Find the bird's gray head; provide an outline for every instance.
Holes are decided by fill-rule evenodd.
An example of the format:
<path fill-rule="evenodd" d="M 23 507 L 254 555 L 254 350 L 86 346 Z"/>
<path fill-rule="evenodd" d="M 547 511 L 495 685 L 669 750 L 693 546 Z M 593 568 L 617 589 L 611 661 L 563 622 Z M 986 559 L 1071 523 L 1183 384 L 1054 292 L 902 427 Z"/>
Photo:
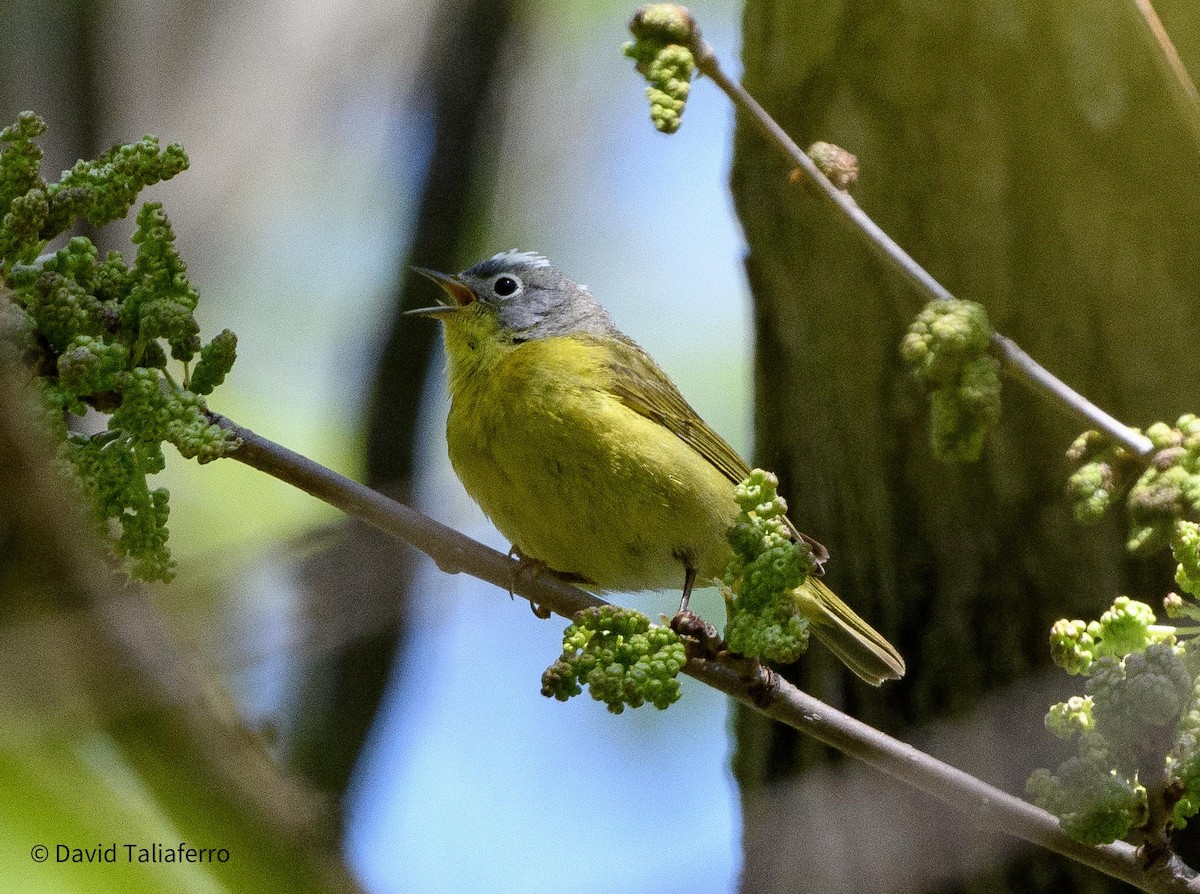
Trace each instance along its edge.
<path fill-rule="evenodd" d="M 452 307 L 421 309 L 412 313 L 443 317 L 475 304 L 484 312 L 495 312 L 502 330 L 518 341 L 578 333 L 610 335 L 616 332 L 608 312 L 594 299 L 586 287 L 576 283 L 550 265 L 547 259 L 539 255 L 514 249 L 493 256 L 456 275 L 448 275 L 418 268 L 413 268 L 439 283 L 456 302 Z"/>

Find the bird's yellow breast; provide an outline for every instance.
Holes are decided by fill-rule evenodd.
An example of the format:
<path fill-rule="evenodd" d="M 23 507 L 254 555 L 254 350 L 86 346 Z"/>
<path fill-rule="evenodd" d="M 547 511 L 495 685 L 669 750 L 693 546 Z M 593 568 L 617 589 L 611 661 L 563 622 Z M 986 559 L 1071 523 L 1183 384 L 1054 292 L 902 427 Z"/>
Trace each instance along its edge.
<path fill-rule="evenodd" d="M 668 429 L 627 407 L 609 388 L 613 375 L 604 343 L 567 336 L 543 338 L 515 344 L 496 338 L 486 319 L 464 315 L 446 325 L 452 404 L 446 429 L 451 463 L 465 487 L 499 529 L 526 556 L 543 561 L 553 570 L 580 576 L 602 589 L 628 591 L 682 587 L 686 563 L 698 568 L 701 579 L 721 576 L 730 554 L 724 534 L 737 513 L 730 480 Z"/>

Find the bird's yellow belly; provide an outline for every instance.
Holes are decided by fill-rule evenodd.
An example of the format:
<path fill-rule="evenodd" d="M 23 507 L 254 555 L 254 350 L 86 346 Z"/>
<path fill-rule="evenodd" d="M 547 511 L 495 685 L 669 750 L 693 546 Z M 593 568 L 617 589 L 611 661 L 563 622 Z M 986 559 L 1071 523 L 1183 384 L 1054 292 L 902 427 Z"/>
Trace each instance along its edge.
<path fill-rule="evenodd" d="M 453 468 L 468 491 L 503 534 L 525 555 L 543 562 L 555 571 L 580 576 L 602 590 L 632 591 L 683 587 L 685 566 L 697 567 L 701 581 L 721 576 L 731 553 L 724 535 L 737 514 L 732 484 L 713 466 L 666 428 L 631 410 L 610 393 L 583 387 L 569 376 L 542 376 L 527 368 L 506 371 L 502 363 L 491 375 L 460 384 L 454 394 L 446 433 Z"/>

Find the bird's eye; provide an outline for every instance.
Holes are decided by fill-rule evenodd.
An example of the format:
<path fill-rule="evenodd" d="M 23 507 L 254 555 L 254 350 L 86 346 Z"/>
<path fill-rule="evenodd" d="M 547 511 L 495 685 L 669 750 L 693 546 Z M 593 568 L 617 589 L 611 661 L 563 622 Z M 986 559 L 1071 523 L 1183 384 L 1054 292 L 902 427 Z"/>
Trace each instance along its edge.
<path fill-rule="evenodd" d="M 513 277 L 506 275 L 502 275 L 495 280 L 493 284 L 493 290 L 495 294 L 501 297 L 508 297 L 516 293 L 521 287 L 520 281 Z"/>

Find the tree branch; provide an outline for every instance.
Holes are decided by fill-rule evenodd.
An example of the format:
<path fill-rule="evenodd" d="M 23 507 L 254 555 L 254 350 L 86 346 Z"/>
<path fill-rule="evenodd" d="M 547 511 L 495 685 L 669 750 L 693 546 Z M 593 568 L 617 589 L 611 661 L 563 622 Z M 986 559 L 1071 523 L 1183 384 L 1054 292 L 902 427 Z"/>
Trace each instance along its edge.
<path fill-rule="evenodd" d="M 1155 50 L 1155 58 L 1171 86 L 1178 108 L 1200 146 L 1200 95 L 1153 5 L 1151 0 L 1132 0 L 1140 21 Z"/>
<path fill-rule="evenodd" d="M 811 697 L 771 671 L 753 664 L 729 653 L 693 654 L 683 672 L 780 722 L 801 731 L 963 812 L 975 824 L 1013 835 L 1073 859 L 1155 894 L 1200 893 L 1200 878 L 1176 857 L 1152 868 L 1143 868 L 1134 846 L 1121 842 L 1099 847 L 1086 846 L 1065 835 L 1054 816 L 840 712 Z M 604 600 L 550 576 L 519 575 L 517 561 L 376 492 L 213 413 L 213 421 L 236 434 L 243 444 L 231 457 L 305 491 L 356 518 L 409 543 L 431 556 L 441 569 L 449 573 L 465 572 L 525 598 L 568 619 L 583 608 L 605 604 Z"/>

